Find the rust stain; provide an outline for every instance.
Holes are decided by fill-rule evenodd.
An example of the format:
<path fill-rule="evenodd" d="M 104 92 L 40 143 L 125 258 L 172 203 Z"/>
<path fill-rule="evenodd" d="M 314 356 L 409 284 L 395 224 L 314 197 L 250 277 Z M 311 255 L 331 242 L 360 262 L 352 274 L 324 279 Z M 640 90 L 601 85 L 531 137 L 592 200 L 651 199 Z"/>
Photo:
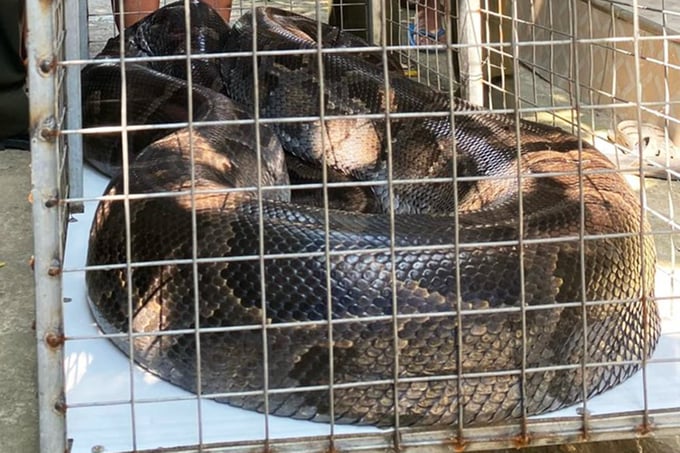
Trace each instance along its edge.
<path fill-rule="evenodd" d="M 459 436 L 456 436 L 456 437 L 452 439 L 452 447 L 454 451 L 454 452 L 458 453 L 463 452 L 466 450 L 468 442 L 463 438 Z"/>
<path fill-rule="evenodd" d="M 653 431 L 653 424 L 645 420 L 644 422 L 639 425 L 635 428 L 635 432 L 640 436 L 646 436 L 652 433 Z"/>
<path fill-rule="evenodd" d="M 63 398 L 60 398 L 59 400 L 55 402 L 54 407 L 55 410 L 59 413 L 63 415 L 65 415 L 67 410 L 67 406 Z"/>
<path fill-rule="evenodd" d="M 61 274 L 61 263 L 57 258 L 53 259 L 47 272 L 49 276 L 53 276 L 51 277 L 57 276 Z"/>
<path fill-rule="evenodd" d="M 55 349 L 61 347 L 65 342 L 65 336 L 61 333 L 48 332 L 45 337 L 45 341 L 48 346 Z"/>
<path fill-rule="evenodd" d="M 512 439 L 515 448 L 519 449 L 524 448 L 530 445 L 531 441 L 531 437 L 526 433 L 524 432 L 519 434 Z"/>
<path fill-rule="evenodd" d="M 42 106 L 46 108 L 40 109 L 42 108 L 31 109 L 30 116 L 30 124 L 31 138 L 35 138 L 39 140 L 50 142 L 55 141 L 59 134 L 58 122 L 48 107 Z"/>
<path fill-rule="evenodd" d="M 27 199 L 29 204 L 33 204 L 33 193 L 31 192 L 29 192 Z"/>
<path fill-rule="evenodd" d="M 44 106 L 41 106 L 34 109 L 32 108 L 29 113 L 30 115 L 30 124 L 29 128 L 31 132 L 31 137 L 32 139 L 36 131 L 38 131 L 41 126 L 44 122 L 43 118 L 47 115 L 49 115 L 49 109 Z"/>
<path fill-rule="evenodd" d="M 40 0 L 39 3 L 40 8 L 44 11 L 41 12 L 44 14 L 50 14 L 51 12 L 52 4 L 54 3 L 53 0 Z"/>
<path fill-rule="evenodd" d="M 40 129 L 39 134 L 40 138 L 41 138 L 46 141 L 51 141 L 55 140 L 59 133 L 58 129 L 55 128 L 50 126 L 45 126 Z"/>
<path fill-rule="evenodd" d="M 34 271 L 35 269 L 35 257 L 33 256 L 31 256 L 28 261 L 28 264 L 31 270 Z"/>
<path fill-rule="evenodd" d="M 58 266 L 51 266 L 48 270 L 47 272 L 49 276 L 53 277 L 57 276 L 61 274 L 61 268 Z"/>

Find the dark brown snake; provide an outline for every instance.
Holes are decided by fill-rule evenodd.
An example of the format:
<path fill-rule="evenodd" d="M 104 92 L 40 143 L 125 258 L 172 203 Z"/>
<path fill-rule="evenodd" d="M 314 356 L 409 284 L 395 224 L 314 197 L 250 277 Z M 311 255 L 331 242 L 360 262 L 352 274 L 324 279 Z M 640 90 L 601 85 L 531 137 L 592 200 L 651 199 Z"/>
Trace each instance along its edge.
<path fill-rule="evenodd" d="M 316 22 L 274 9 L 258 9 L 255 18 L 247 13 L 230 29 L 204 3 L 191 4 L 192 53 L 232 52 L 220 59 L 192 60 L 192 90 L 188 91 L 186 59 L 126 64 L 128 126 L 188 121 L 190 93 L 194 126 L 129 131 L 129 193 L 171 192 L 170 196 L 132 197 L 129 202 L 129 232 L 126 226 L 126 205 L 121 199 L 101 201 L 91 230 L 88 265 L 104 266 L 87 272 L 88 293 L 95 318 L 105 333 L 134 331 L 134 358 L 142 366 L 178 386 L 244 408 L 315 421 L 393 425 L 397 408 L 400 424 L 486 424 L 562 408 L 609 389 L 632 375 L 655 347 L 661 329 L 653 295 L 655 252 L 638 200 L 607 160 L 590 145 L 559 129 L 485 112 L 401 75 L 392 59 L 384 65 L 381 53 L 345 51 L 364 43 L 325 24 L 318 31 Z M 157 56 L 185 50 L 183 7 L 174 4 L 160 10 L 125 32 L 124 46 L 127 56 Z M 83 109 L 86 126 L 121 125 L 121 64 L 106 60 L 83 69 Z M 114 175 L 106 195 L 124 194 L 120 133 L 85 136 L 89 162 Z M 326 195 L 314 185 L 292 190 L 278 187 L 293 182 L 319 182 L 324 164 L 327 181 L 337 183 Z M 101 56 L 117 58 L 120 41 L 113 38 Z M 259 50 L 297 52 L 270 52 L 252 60 L 253 35 Z M 335 209 L 327 210 L 301 202 L 325 200 Z M 127 354 L 127 338 L 116 337 L 113 341 Z M 134 264 L 129 274 L 125 265 L 127 253 Z M 362 182 L 358 188 L 344 188 L 348 181 Z M 318 39 L 328 51 L 318 55 Z M 267 125 L 253 125 L 256 116 Z"/>

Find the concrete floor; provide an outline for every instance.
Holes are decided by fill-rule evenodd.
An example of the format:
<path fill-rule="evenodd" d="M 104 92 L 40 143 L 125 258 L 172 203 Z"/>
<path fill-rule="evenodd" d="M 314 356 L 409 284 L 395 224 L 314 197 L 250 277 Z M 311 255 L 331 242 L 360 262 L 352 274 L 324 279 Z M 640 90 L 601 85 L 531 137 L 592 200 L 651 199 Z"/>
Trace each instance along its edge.
<path fill-rule="evenodd" d="M 33 247 L 31 208 L 28 199 L 30 188 L 30 153 L 25 151 L 5 150 L 0 152 L 0 208 L 2 212 L 0 226 L 0 291 L 0 399 L 0 452 L 38 452 L 37 382 L 35 337 L 32 325 L 34 317 L 34 302 L 33 275 L 29 265 Z"/>

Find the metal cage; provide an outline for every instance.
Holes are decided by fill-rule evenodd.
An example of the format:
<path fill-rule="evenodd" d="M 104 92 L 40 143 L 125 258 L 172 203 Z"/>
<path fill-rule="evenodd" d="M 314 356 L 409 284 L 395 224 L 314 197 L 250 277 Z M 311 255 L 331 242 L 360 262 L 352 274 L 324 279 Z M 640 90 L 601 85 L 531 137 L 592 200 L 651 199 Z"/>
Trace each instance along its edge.
<path fill-rule="evenodd" d="M 344 28 L 364 34 L 374 46 L 398 54 L 406 74 L 439 89 L 464 96 L 485 109 L 562 127 L 610 155 L 630 158 L 617 164 L 641 198 L 657 246 L 656 299 L 664 323 L 659 348 L 629 382 L 568 409 L 487 427 L 454 426 L 432 429 L 358 427 L 288 420 L 234 408 L 179 390 L 144 371 L 114 347 L 93 321 L 87 307 L 84 274 L 87 268 L 84 258 L 91 220 L 107 180 L 82 165 L 82 136 L 90 132 L 81 126 L 80 71 L 115 32 L 109 2 L 64 0 L 45 2 L 27 1 L 29 70 L 33 161 L 32 167 L 39 385 L 41 451 L 104 452 L 141 451 L 281 451 L 465 451 L 680 434 L 680 265 L 677 257 L 680 223 L 677 212 L 680 174 L 680 101 L 676 91 L 680 78 L 680 16 L 666 1 L 544 0 L 484 0 L 430 1 L 440 18 L 443 40 L 429 45 L 409 46 L 409 25 L 425 2 L 388 2 L 335 1 L 334 20 Z M 331 10 L 324 2 L 279 1 L 260 2 L 295 10 L 326 21 Z M 639 156 L 643 139 L 668 152 L 666 161 Z M 232 17 L 252 8 L 251 2 L 234 0 Z"/>

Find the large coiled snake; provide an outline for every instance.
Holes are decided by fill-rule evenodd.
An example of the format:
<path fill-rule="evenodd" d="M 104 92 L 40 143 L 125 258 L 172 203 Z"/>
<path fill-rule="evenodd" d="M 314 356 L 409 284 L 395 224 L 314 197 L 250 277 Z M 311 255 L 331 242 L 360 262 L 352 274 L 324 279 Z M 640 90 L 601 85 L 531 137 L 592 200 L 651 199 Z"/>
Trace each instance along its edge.
<path fill-rule="evenodd" d="M 83 69 L 84 118 L 87 126 L 120 125 L 122 99 L 127 103 L 127 125 L 156 124 L 150 131 L 129 130 L 129 178 L 116 171 L 121 161 L 121 133 L 85 135 L 89 160 L 114 177 L 105 194 L 122 195 L 127 181 L 130 195 L 170 191 L 172 196 L 131 197 L 128 214 L 121 198 L 101 201 L 91 232 L 88 265 L 106 265 L 86 273 L 89 296 L 97 322 L 106 333 L 134 331 L 134 360 L 166 380 L 191 391 L 207 394 L 241 392 L 234 396 L 216 395 L 216 399 L 241 407 L 314 421 L 392 425 L 397 406 L 400 424 L 489 423 L 557 409 L 599 393 L 627 379 L 653 350 L 661 330 L 653 298 L 654 250 L 637 198 L 600 152 L 559 129 L 485 112 L 401 75 L 380 53 L 346 51 L 362 42 L 336 29 L 276 9 L 258 9 L 229 28 L 204 4 L 191 3 L 192 53 L 229 52 L 220 59 L 194 60 L 188 74 L 186 59 L 126 64 L 127 97 L 122 98 L 120 63 L 104 60 Z M 183 6 L 174 4 L 160 10 L 126 32 L 123 47 L 128 57 L 165 55 L 185 49 Z M 318 182 L 323 175 L 334 186 L 325 193 L 310 184 L 297 191 L 278 187 L 293 182 Z M 101 56 L 117 55 L 121 41 L 113 38 Z M 158 124 L 187 121 L 191 113 L 195 125 L 169 129 Z M 259 50 L 296 52 L 269 52 L 252 59 L 253 35 Z M 255 126 L 253 117 L 264 119 L 294 118 Z M 127 337 L 113 340 L 128 353 Z M 340 50 L 317 53 L 319 38 L 325 48 Z M 317 206 L 325 200 L 333 209 L 325 211 Z M 136 263 L 128 274 L 126 257 Z M 195 86 L 186 88 L 189 73 Z"/>

